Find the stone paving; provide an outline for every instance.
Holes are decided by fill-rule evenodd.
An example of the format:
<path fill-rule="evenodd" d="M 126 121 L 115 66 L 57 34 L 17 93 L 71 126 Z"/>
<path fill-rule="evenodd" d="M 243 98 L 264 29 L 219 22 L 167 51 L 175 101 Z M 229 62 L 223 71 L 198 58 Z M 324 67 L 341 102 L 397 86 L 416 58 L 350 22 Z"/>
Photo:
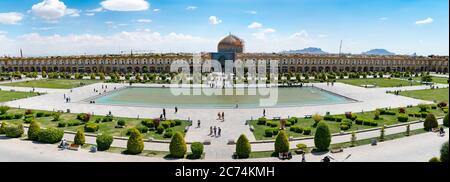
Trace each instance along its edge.
<path fill-rule="evenodd" d="M 251 141 L 257 141 L 245 123 L 246 120 L 258 118 L 262 116 L 262 109 L 180 109 L 176 115 L 173 111 L 173 108 L 166 108 L 168 119 L 188 119 L 192 120 L 194 124 L 186 135 L 187 142 L 193 142 L 197 141 L 202 142 L 206 139 L 211 140 L 211 145 L 205 148 L 206 158 L 219 159 L 225 159 L 232 155 L 234 150 L 234 146 L 227 145 L 228 140 L 236 140 L 241 134 L 245 134 Z M 162 112 L 162 108 L 153 108 L 89 104 L 86 99 L 99 95 L 92 90 L 97 89 L 103 94 L 129 85 L 128 84 L 98 83 L 74 89 L 41 89 L 49 94 L 40 96 L 8 102 L 4 104 L 13 107 L 54 111 L 61 110 L 66 112 L 68 108 L 73 113 L 92 113 L 98 115 L 106 115 L 110 112 L 114 115 L 123 117 L 138 118 L 158 118 Z M 329 86 L 325 83 L 316 83 L 315 87 L 357 100 L 357 102 L 333 105 L 322 105 L 302 107 L 274 108 L 266 108 L 266 115 L 268 118 L 275 117 L 280 117 L 284 118 L 296 116 L 301 118 L 305 115 L 315 113 L 324 114 L 329 111 L 332 114 L 341 114 L 349 111 L 353 112 L 370 111 L 378 108 L 391 107 L 404 107 L 408 105 L 416 105 L 420 103 L 429 103 L 431 102 L 390 94 L 386 94 L 386 89 L 368 89 L 335 82 L 334 86 Z M 210 126 L 222 127 L 222 136 L 217 138 L 208 136 Z M 168 150 L 168 144 L 155 144 L 146 144 L 146 148 L 162 150 Z M 216 120 L 219 112 L 225 112 L 225 121 L 221 122 Z M 66 103 L 64 99 L 64 94 L 72 99 L 71 103 Z M 201 120 L 201 128 L 196 127 L 197 120 Z M 266 150 L 267 147 L 263 147 L 255 146 L 255 149 Z M 108 85 L 107 89 L 101 89 L 102 85 Z M 151 85 L 145 84 L 148 86 L 161 87 L 161 85 Z M 113 144 L 119 146 L 123 146 L 123 143 L 117 143 Z M 0 85 L 0 89 L 9 88 Z M 135 86 L 144 86 L 137 83 Z"/>

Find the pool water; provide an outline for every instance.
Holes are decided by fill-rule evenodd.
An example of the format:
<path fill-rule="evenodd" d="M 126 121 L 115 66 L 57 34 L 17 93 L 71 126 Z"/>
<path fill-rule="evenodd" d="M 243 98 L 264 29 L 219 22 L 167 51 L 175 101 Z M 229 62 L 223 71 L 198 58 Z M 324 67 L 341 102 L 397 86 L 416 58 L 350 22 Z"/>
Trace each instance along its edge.
<path fill-rule="evenodd" d="M 179 108 L 235 108 L 237 104 L 239 108 L 295 107 L 314 105 L 323 105 L 340 104 L 354 102 L 354 100 L 312 87 L 277 88 L 263 88 L 265 92 L 261 92 L 256 91 L 256 94 L 247 94 L 248 89 L 238 88 L 232 90 L 234 94 L 223 94 L 225 90 L 219 89 L 215 89 L 205 88 L 209 91 L 215 91 L 223 93 L 218 95 L 213 95 L 205 93 L 199 88 L 159 88 L 137 87 L 128 87 L 94 99 L 96 104 L 111 105 L 141 106 L 144 107 L 166 107 L 170 108 L 175 106 Z M 275 102 L 269 106 L 260 104 L 260 99 L 265 99 L 269 98 L 268 92 L 273 90 L 269 89 L 278 89 Z M 193 94 L 185 95 L 174 95 L 170 89 L 179 89 L 176 91 L 189 91 L 193 93 L 196 91 L 202 94 L 198 95 Z M 242 92 L 239 94 L 235 93 Z"/>

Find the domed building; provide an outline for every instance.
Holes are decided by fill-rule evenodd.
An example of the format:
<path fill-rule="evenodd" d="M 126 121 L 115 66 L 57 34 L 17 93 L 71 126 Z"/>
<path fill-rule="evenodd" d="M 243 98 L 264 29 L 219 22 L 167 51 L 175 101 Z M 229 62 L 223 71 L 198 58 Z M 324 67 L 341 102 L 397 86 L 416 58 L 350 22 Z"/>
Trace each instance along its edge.
<path fill-rule="evenodd" d="M 236 36 L 231 34 L 221 40 L 218 45 L 218 52 L 221 53 L 243 53 L 244 49 L 244 41 Z"/>

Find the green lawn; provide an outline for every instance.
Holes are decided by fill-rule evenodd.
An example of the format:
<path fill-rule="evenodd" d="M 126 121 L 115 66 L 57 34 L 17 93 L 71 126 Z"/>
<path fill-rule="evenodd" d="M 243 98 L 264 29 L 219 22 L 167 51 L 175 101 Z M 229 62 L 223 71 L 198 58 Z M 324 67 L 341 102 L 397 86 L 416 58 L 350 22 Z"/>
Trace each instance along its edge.
<path fill-rule="evenodd" d="M 407 91 L 403 91 L 399 93 L 399 94 L 403 96 L 410 97 L 423 100 L 435 101 L 437 102 L 444 101 L 448 103 L 449 101 L 449 88 L 443 88 L 439 89 L 433 89 L 421 90 Z"/>
<path fill-rule="evenodd" d="M 128 129 L 138 126 L 140 126 L 143 119 L 130 118 L 114 117 L 114 120 L 111 122 L 103 122 L 99 123 L 99 130 L 95 134 L 109 134 L 113 136 L 123 137 L 127 137 L 126 133 Z M 63 113 L 60 117 L 60 121 L 52 121 L 54 117 L 36 117 L 36 120 L 40 123 L 41 127 L 48 128 L 58 128 L 58 122 L 63 121 L 67 121 L 76 120 L 76 114 L 67 113 Z M 148 139 L 150 137 L 155 139 L 162 140 L 169 140 L 163 137 L 163 134 L 159 134 L 153 130 L 143 134 L 144 138 Z M 185 135 L 184 128 L 190 124 L 186 121 L 182 121 L 181 125 L 172 127 L 170 128 L 175 132 L 179 132 Z M 80 125 L 78 126 L 74 126 L 60 127 L 67 131 L 76 131 L 79 129 L 84 127 L 84 125 Z M 22 109 L 11 109 L 6 113 L 10 114 L 21 113 L 23 114 L 26 111 Z M 124 120 L 126 124 L 125 128 L 116 128 L 118 119 L 119 121 L 120 119 Z M 11 123 L 24 123 L 24 119 L 15 119 L 11 120 L 7 120 L 4 122 Z M 103 116 L 92 116 L 90 122 L 94 122 L 98 118 L 103 118 Z M 36 113 L 41 111 L 34 111 L 34 115 L 36 116 Z M 44 113 L 47 111 L 43 111 Z"/>
<path fill-rule="evenodd" d="M 31 97 L 38 95 L 37 93 L 25 92 L 20 92 L 4 91 L 0 91 L 0 102 L 6 102 L 19 99 Z"/>
<path fill-rule="evenodd" d="M 62 89 L 69 89 L 79 87 L 83 85 L 86 85 L 95 83 L 102 82 L 101 80 L 75 80 L 55 79 L 47 79 L 43 80 L 37 80 L 20 82 L 1 84 L 6 86 L 25 87 L 45 88 Z"/>
<path fill-rule="evenodd" d="M 390 87 L 407 86 L 411 86 L 411 83 L 407 80 L 394 79 L 382 78 L 370 78 L 366 79 L 342 79 L 336 80 L 339 82 L 356 86 L 364 87 L 364 85 L 375 85 L 378 87 Z M 412 85 L 418 85 L 421 83 L 413 82 L 412 81 Z"/>
<path fill-rule="evenodd" d="M 448 84 L 448 78 L 438 77 L 432 77 L 432 82 L 437 83 L 444 84 Z M 413 80 L 421 82 L 421 77 L 414 77 Z"/>
<path fill-rule="evenodd" d="M 399 109 L 395 108 L 390 110 L 396 112 L 396 115 L 380 115 L 380 119 L 374 121 L 375 111 L 360 113 L 354 113 L 357 117 L 359 119 L 369 120 L 378 123 L 378 126 L 374 126 L 358 125 L 353 121 L 352 127 L 348 131 L 353 131 L 378 127 L 385 125 L 391 125 L 400 123 L 397 119 Z M 313 119 L 298 118 L 298 122 L 291 126 L 286 128 L 288 135 L 297 138 L 312 136 L 314 136 L 315 132 L 315 128 Z M 264 125 L 258 125 L 256 120 L 248 122 L 254 127 L 254 135 L 257 140 L 273 140 L 277 136 L 267 137 L 265 135 L 265 130 L 272 127 Z M 341 133 L 340 122 L 333 121 L 329 121 L 321 120 L 328 125 L 331 133 Z M 311 128 L 311 135 L 306 135 L 290 131 L 290 127 L 297 126 L 301 128 Z M 445 113 L 439 108 L 435 109 L 429 109 L 429 112 L 432 113 L 436 116 L 444 116 Z M 417 107 L 410 108 L 405 108 L 407 113 L 416 113 L 421 110 Z M 416 121 L 422 118 L 418 117 L 409 117 L 409 121 Z M 335 116 L 345 118 L 345 115 L 333 115 Z M 279 121 L 271 121 L 277 123 L 280 127 Z"/>

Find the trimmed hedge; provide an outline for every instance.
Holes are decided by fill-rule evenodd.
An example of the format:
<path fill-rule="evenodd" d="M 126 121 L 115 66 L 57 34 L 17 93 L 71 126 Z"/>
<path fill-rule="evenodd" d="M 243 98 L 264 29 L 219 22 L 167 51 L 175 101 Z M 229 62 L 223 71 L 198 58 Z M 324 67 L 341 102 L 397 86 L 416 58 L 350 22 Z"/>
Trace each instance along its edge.
<path fill-rule="evenodd" d="M 156 133 L 161 134 L 163 133 L 165 129 L 163 128 L 165 127 L 159 126 L 156 131 Z"/>
<path fill-rule="evenodd" d="M 248 158 L 250 156 L 251 150 L 251 146 L 249 141 L 245 135 L 243 133 L 238 139 L 236 145 L 236 149 L 235 151 L 239 159 L 240 158 Z"/>
<path fill-rule="evenodd" d="M 140 122 L 142 123 L 141 124 L 149 128 L 154 128 L 155 126 L 155 122 L 154 124 L 153 120 L 144 120 Z"/>
<path fill-rule="evenodd" d="M 19 125 L 8 125 L 5 129 L 5 133 L 7 137 L 14 138 L 18 138 L 22 136 L 24 132 L 24 129 L 22 124 L 17 124 Z"/>
<path fill-rule="evenodd" d="M 100 151 L 103 151 L 108 150 L 113 142 L 114 139 L 113 138 L 111 135 L 103 134 L 98 136 L 97 135 L 96 141 L 97 145 L 97 149 Z"/>
<path fill-rule="evenodd" d="M 91 122 L 90 123 L 86 123 L 84 127 L 84 130 L 87 132 L 94 132 L 98 131 L 99 127 L 99 125 L 95 123 Z"/>
<path fill-rule="evenodd" d="M 187 148 L 186 143 L 183 136 L 180 132 L 175 132 L 175 133 L 171 140 L 169 148 L 170 154 L 172 157 L 179 158 L 184 158 L 185 154 L 186 156 Z"/>
<path fill-rule="evenodd" d="M 440 159 L 443 163 L 444 162 L 448 163 L 449 161 L 449 143 L 448 141 L 444 143 L 441 148 L 440 152 L 441 156 L 440 154 Z"/>
<path fill-rule="evenodd" d="M 273 129 L 269 128 L 268 128 L 266 129 L 265 130 L 265 137 L 272 137 L 273 135 Z"/>
<path fill-rule="evenodd" d="M 407 115 L 403 114 L 402 114 L 398 116 L 397 119 L 399 122 L 407 122 L 409 118 L 408 117 Z"/>
<path fill-rule="evenodd" d="M 204 145 L 202 143 L 198 142 L 195 142 L 191 144 L 191 151 L 194 156 L 198 158 L 200 158 L 203 153 L 204 149 Z"/>
<path fill-rule="evenodd" d="M 49 143 L 51 144 L 56 143 L 62 140 L 62 139 L 64 135 L 64 131 L 62 129 L 52 128 L 47 128 L 49 129 L 44 129 L 39 131 L 38 136 L 39 142 L 45 143 Z"/>
<path fill-rule="evenodd" d="M 121 119 L 117 121 L 117 125 L 120 126 L 125 126 L 126 123 L 125 120 Z"/>
<path fill-rule="evenodd" d="M 6 113 L 10 108 L 9 106 L 0 106 L 0 115 L 2 115 Z"/>
<path fill-rule="evenodd" d="M 0 134 L 5 134 L 5 130 L 8 124 L 6 122 L 2 122 L 2 124 L 0 126 Z"/>
<path fill-rule="evenodd" d="M 310 135 L 312 130 L 311 128 L 303 128 L 303 135 Z"/>
<path fill-rule="evenodd" d="M 141 133 L 147 133 L 149 130 L 149 128 L 143 125 L 139 125 L 134 128 L 138 129 L 140 132 Z"/>

